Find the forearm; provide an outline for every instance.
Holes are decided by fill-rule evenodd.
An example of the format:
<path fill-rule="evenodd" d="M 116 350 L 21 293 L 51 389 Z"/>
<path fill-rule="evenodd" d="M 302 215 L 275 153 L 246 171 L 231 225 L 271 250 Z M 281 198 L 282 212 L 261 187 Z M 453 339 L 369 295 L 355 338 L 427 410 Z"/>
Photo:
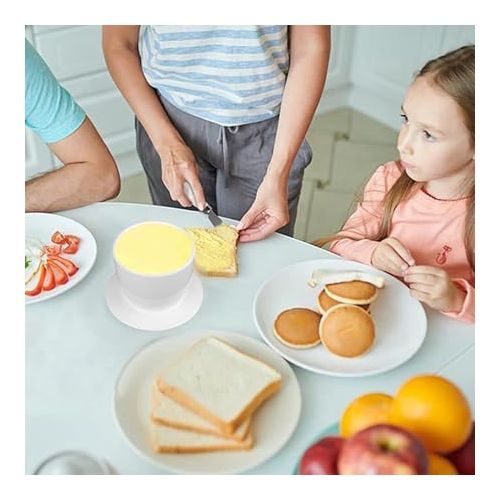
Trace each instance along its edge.
<path fill-rule="evenodd" d="M 443 311 L 443 314 L 452 318 L 468 323 L 474 323 L 475 319 L 475 288 L 464 279 L 454 279 L 453 282 L 460 292 L 461 299 L 461 306 L 457 311 L 449 312 Z"/>
<path fill-rule="evenodd" d="M 139 52 L 136 44 L 127 43 L 113 38 L 107 32 L 105 27 L 103 34 L 103 49 L 106 62 L 110 73 L 115 83 L 146 130 L 156 150 L 160 151 L 164 148 L 184 141 L 169 119 L 154 89 L 149 86 L 142 71 Z"/>
<path fill-rule="evenodd" d="M 291 47 L 290 66 L 282 101 L 277 131 L 271 163 L 267 174 L 286 183 L 290 169 L 298 150 L 304 139 L 321 96 L 326 78 L 330 49 L 330 41 L 328 35 L 327 40 L 323 38 L 311 47 L 303 49 Z"/>
<path fill-rule="evenodd" d="M 92 203 L 112 198 L 119 193 L 119 178 L 115 172 L 100 165 L 89 162 L 80 162 L 78 163 L 68 164 L 58 169 L 27 181 L 25 185 L 25 212 L 51 212 L 80 207 Z"/>

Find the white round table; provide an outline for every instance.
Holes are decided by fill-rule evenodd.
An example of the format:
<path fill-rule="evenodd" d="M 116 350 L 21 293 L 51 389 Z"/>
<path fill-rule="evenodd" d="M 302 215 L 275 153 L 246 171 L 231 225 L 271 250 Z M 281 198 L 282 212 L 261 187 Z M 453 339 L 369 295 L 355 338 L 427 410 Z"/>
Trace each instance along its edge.
<path fill-rule="evenodd" d="M 122 436 L 114 421 L 113 410 L 113 392 L 117 377 L 124 364 L 143 346 L 155 339 L 171 334 L 167 332 L 143 332 L 119 323 L 107 308 L 104 295 L 107 282 L 113 273 L 112 244 L 119 232 L 129 225 L 147 220 L 163 220 L 183 227 L 208 226 L 206 216 L 198 212 L 147 205 L 107 202 L 60 213 L 85 225 L 97 240 L 97 257 L 94 267 L 85 279 L 71 290 L 52 299 L 26 306 L 26 473 L 30 474 L 48 456 L 62 450 L 79 449 L 105 459 L 121 474 L 164 474 L 164 470 L 151 465 L 134 453 Z M 421 349 L 405 364 L 381 375 L 358 378 L 339 378 L 320 375 L 293 366 L 302 391 L 302 411 L 296 431 L 288 442 L 277 454 L 261 465 L 248 471 L 249 474 L 290 474 L 302 453 L 316 435 L 338 420 L 343 409 L 355 397 L 367 392 L 394 392 L 401 383 L 411 376 L 422 373 L 439 373 L 451 379 L 461 387 L 470 403 L 474 407 L 474 327 L 458 322 L 426 308 L 428 319 L 427 337 Z M 317 258 L 338 258 L 331 253 L 290 237 L 276 234 L 263 241 L 241 244 L 238 251 L 239 273 L 237 279 L 202 278 L 204 291 L 203 304 L 195 317 L 175 331 L 176 335 L 209 328 L 245 334 L 261 340 L 253 321 L 253 298 L 261 283 L 276 271 L 292 263 Z"/>

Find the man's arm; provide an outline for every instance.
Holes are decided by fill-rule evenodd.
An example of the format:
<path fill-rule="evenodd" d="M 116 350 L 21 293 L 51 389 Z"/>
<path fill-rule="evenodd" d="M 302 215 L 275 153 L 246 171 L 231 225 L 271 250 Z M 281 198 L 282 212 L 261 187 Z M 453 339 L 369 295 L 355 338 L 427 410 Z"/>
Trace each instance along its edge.
<path fill-rule="evenodd" d="M 330 25 L 326 26 L 291 26 L 289 39 L 290 65 L 282 100 L 276 137 L 272 157 L 265 176 L 257 194 L 255 202 L 240 221 L 240 242 L 259 240 L 271 234 L 288 223 L 288 178 L 291 167 L 308 129 L 321 96 L 326 78 L 330 52 Z"/>
<path fill-rule="evenodd" d="M 115 197 L 120 192 L 120 178 L 114 159 L 90 120 L 86 117 L 81 126 L 69 136 L 57 142 L 48 144 L 51 150 L 65 166 L 30 180 L 25 183 L 25 212 L 50 212 L 80 207 L 90 203 L 101 201 Z"/>

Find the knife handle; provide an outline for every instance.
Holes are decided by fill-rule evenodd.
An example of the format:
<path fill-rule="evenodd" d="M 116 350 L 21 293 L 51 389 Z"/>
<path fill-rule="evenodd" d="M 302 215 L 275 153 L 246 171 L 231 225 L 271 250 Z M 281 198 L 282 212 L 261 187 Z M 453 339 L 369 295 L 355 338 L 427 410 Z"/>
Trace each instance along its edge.
<path fill-rule="evenodd" d="M 189 183 L 190 182 L 184 181 L 183 188 L 184 193 L 191 202 L 193 205 L 197 207 L 197 204 L 193 189 Z"/>

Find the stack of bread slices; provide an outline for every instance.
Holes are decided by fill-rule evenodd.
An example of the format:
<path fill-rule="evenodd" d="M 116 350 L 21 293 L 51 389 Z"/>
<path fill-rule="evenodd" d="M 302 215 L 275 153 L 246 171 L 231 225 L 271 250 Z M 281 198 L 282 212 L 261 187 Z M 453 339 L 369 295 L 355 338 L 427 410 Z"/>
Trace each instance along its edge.
<path fill-rule="evenodd" d="M 206 337 L 196 342 L 174 362 L 157 375 L 152 387 L 151 426 L 151 442 L 154 451 L 161 453 L 186 453 L 233 450 L 250 450 L 254 443 L 251 428 L 252 418 L 256 410 L 269 398 L 279 390 L 282 380 L 280 373 L 263 362 L 241 352 L 227 343 L 215 337 Z"/>

